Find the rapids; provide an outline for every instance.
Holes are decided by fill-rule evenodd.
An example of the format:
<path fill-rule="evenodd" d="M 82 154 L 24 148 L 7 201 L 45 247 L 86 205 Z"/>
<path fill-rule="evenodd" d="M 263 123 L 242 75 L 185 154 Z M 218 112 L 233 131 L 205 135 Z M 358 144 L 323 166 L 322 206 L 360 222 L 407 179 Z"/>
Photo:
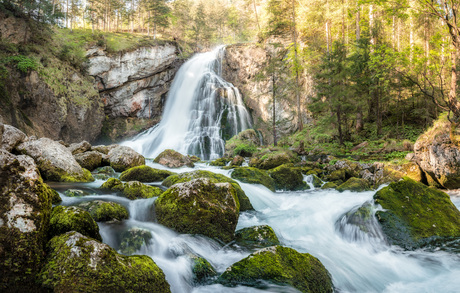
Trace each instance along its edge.
<path fill-rule="evenodd" d="M 263 186 L 239 183 L 250 199 L 256 211 L 241 213 L 237 229 L 255 225 L 268 224 L 274 229 L 282 244 L 293 248 L 301 252 L 307 252 L 320 259 L 331 274 L 337 292 L 457 292 L 460 287 L 460 255 L 439 250 L 431 251 L 426 250 L 406 251 L 394 246 L 388 246 L 377 232 L 368 234 L 356 230 L 344 217 L 347 212 L 371 200 L 375 191 L 357 193 L 318 189 L 299 192 L 272 192 Z M 120 234 L 133 226 L 152 231 L 153 239 L 136 253 L 149 255 L 163 269 L 174 293 L 186 292 L 297 292 L 294 288 L 269 285 L 262 289 L 241 286 L 233 288 L 229 288 L 219 285 L 195 286 L 192 281 L 191 261 L 187 254 L 191 252 L 206 258 L 220 274 L 230 265 L 251 253 L 231 245 L 225 246 L 203 236 L 179 234 L 155 222 L 152 210 L 155 199 L 143 199 L 131 201 L 113 194 L 96 194 L 79 198 L 66 197 L 60 192 L 64 205 L 75 205 L 82 201 L 98 199 L 116 201 L 129 209 L 130 219 L 117 224 L 113 223 L 99 223 L 103 241 L 118 250 L 120 243 Z M 93 183 L 73 184 L 74 188 L 82 188 L 94 193 L 103 182 L 99 180 Z M 202 169 L 230 176 L 231 170 L 224 170 L 199 163 L 194 169 Z M 460 197 L 453 195 L 452 200 L 456 206 L 460 208 Z M 190 168 L 173 169 L 174 173 L 195 170 Z M 163 166 L 148 161 L 153 168 L 168 169 Z M 69 188 L 69 184 L 54 187 L 59 191 Z"/>

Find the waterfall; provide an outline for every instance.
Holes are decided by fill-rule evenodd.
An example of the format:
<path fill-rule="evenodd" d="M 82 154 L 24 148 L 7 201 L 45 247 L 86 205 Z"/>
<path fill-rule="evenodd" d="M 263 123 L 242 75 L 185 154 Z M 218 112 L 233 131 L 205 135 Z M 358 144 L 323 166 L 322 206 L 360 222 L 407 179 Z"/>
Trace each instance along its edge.
<path fill-rule="evenodd" d="M 162 119 L 159 124 L 146 131 L 130 141 L 122 143 L 131 147 L 145 156 L 153 158 L 166 149 L 173 149 L 184 154 L 195 155 L 205 160 L 216 159 L 223 155 L 225 148 L 225 140 L 235 135 L 241 131 L 251 127 L 251 118 L 245 107 L 238 89 L 221 77 L 222 69 L 222 61 L 225 50 L 223 45 L 209 52 L 198 54 L 185 63 L 177 73 L 168 95 Z"/>

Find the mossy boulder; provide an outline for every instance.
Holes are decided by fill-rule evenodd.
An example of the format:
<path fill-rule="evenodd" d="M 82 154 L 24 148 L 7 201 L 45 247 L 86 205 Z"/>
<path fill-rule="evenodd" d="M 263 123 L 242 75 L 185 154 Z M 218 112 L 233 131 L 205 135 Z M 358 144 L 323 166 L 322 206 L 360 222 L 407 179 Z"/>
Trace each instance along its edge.
<path fill-rule="evenodd" d="M 296 154 L 289 150 L 274 150 L 276 151 L 271 151 L 262 155 L 261 157 L 256 160 L 251 160 L 249 166 L 254 167 L 261 169 L 269 170 L 285 164 L 296 163 L 300 161 L 300 160 Z"/>
<path fill-rule="evenodd" d="M 276 189 L 290 190 L 294 191 L 295 190 L 302 190 L 307 189 L 307 185 L 304 181 L 303 175 L 300 168 L 295 167 L 291 164 L 285 164 L 287 165 L 282 165 L 273 169 L 269 171 L 270 176 L 272 177 L 275 183 Z"/>
<path fill-rule="evenodd" d="M 139 228 L 132 228 L 122 233 L 121 238 L 121 242 L 119 252 L 125 255 L 131 255 L 135 253 L 140 250 L 143 245 L 145 245 L 153 238 L 151 232 L 147 230 Z"/>
<path fill-rule="evenodd" d="M 275 181 L 270 177 L 266 171 L 251 167 L 238 167 L 240 168 L 235 168 L 233 172 L 231 173 L 231 177 L 246 183 L 255 184 L 261 184 L 265 186 L 270 190 L 275 191 Z"/>
<path fill-rule="evenodd" d="M 223 167 L 227 165 L 231 160 L 230 158 L 220 158 L 218 159 L 217 159 L 209 163 L 210 166 L 218 166 Z"/>
<path fill-rule="evenodd" d="M 158 196 L 164 192 L 161 188 L 144 184 L 138 181 L 131 181 L 124 183 L 115 178 L 111 178 L 102 184 L 101 188 L 119 192 L 122 196 L 132 200 L 143 198 L 150 198 Z"/>
<path fill-rule="evenodd" d="M 239 155 L 236 155 L 232 160 L 230 164 L 231 167 L 235 167 L 242 166 L 244 162 L 245 161 L 243 157 Z"/>
<path fill-rule="evenodd" d="M 84 196 L 89 195 L 89 193 L 85 191 L 78 189 L 68 189 L 64 191 L 64 195 L 68 197 L 80 197 Z"/>
<path fill-rule="evenodd" d="M 349 191 L 359 192 L 371 190 L 371 188 L 368 181 L 365 179 L 352 177 L 342 184 L 337 187 L 336 189 L 341 192 L 348 190 Z"/>
<path fill-rule="evenodd" d="M 86 141 L 81 141 L 83 142 L 76 143 L 72 143 L 68 148 L 70 152 L 74 155 L 83 153 L 91 150 L 92 147 L 90 143 Z"/>
<path fill-rule="evenodd" d="M 380 205 L 386 210 L 375 213 L 390 243 L 401 246 L 408 249 L 412 249 L 420 247 L 433 240 L 438 240 L 456 238 L 460 237 L 460 212 L 451 201 L 449 196 L 445 193 L 439 190 L 428 187 L 407 177 L 400 181 L 393 183 L 377 192 L 374 196 L 375 203 Z"/>
<path fill-rule="evenodd" d="M 126 256 L 121 255 L 107 245 L 82 235 L 76 232 L 68 232 L 68 233 L 55 237 L 48 243 L 48 253 L 47 260 L 38 278 L 43 287 L 54 292 L 152 292 L 165 293 L 170 292 L 170 287 L 166 280 L 163 272 L 150 257 L 144 255 Z"/>
<path fill-rule="evenodd" d="M 259 225 L 261 226 L 256 226 L 244 228 L 239 230 L 235 232 L 235 240 L 238 245 L 249 248 L 253 249 L 254 248 L 262 248 L 281 244 L 280 243 L 279 240 L 275 233 L 271 227 L 267 225 Z"/>
<path fill-rule="evenodd" d="M 121 221 L 129 218 L 129 214 L 127 209 L 123 206 L 117 203 L 113 202 L 107 202 L 99 200 L 94 201 L 81 203 L 77 206 L 79 207 L 89 212 L 89 213 L 94 220 L 98 222 L 113 221 Z"/>
<path fill-rule="evenodd" d="M 165 179 L 162 184 L 167 187 L 174 185 L 172 184 L 187 182 L 196 179 L 201 178 L 205 178 L 209 179 L 212 183 L 218 183 L 227 182 L 232 184 L 236 191 L 240 205 L 240 211 L 245 211 L 254 209 L 249 199 L 245 193 L 237 182 L 223 175 L 215 173 L 208 171 L 200 170 L 189 172 L 173 175 Z"/>
<path fill-rule="evenodd" d="M 15 156 L 0 148 L 0 292 L 31 292 L 38 291 L 37 285 L 34 278 L 42 266 L 45 255 L 44 247 L 47 241 L 47 234 L 52 205 L 51 201 L 56 192 L 43 182 L 38 169 L 33 160 L 26 156 Z"/>
<path fill-rule="evenodd" d="M 205 258 L 193 255 L 192 257 L 191 255 L 192 267 L 193 279 L 193 283 L 198 285 L 207 283 L 207 281 L 211 278 L 216 276 L 217 274 L 216 270 L 214 268 Z"/>
<path fill-rule="evenodd" d="M 99 167 L 95 169 L 92 173 L 95 174 L 102 174 L 106 175 L 110 178 L 111 177 L 116 177 L 117 175 L 115 170 L 110 166 L 102 166 L 104 167 Z"/>
<path fill-rule="evenodd" d="M 171 149 L 167 149 L 158 155 L 154 160 L 154 162 L 166 166 L 170 168 L 178 168 L 183 166 L 194 167 L 194 164 L 190 158 L 191 157 L 185 156 L 183 155 L 178 152 Z"/>
<path fill-rule="evenodd" d="M 58 192 L 53 189 L 50 188 L 51 194 L 51 200 L 53 205 L 54 205 L 58 204 L 62 202 L 62 198 L 60 196 Z"/>
<path fill-rule="evenodd" d="M 248 129 L 239 133 L 228 140 L 225 145 L 225 155 L 230 156 L 238 155 L 244 157 L 250 157 L 257 151 L 257 147 L 260 146 L 260 139 L 258 135 L 254 129 Z"/>
<path fill-rule="evenodd" d="M 345 170 L 337 170 L 333 171 L 329 174 L 324 177 L 325 180 L 328 181 L 333 182 L 340 181 L 342 182 L 346 180 L 346 174 Z"/>
<path fill-rule="evenodd" d="M 84 153 L 74 154 L 75 159 L 81 167 L 91 171 L 102 165 L 103 159 L 103 154 L 95 151 L 90 151 Z"/>
<path fill-rule="evenodd" d="M 323 181 L 316 175 L 315 174 L 311 175 L 312 177 L 311 181 L 314 187 L 316 188 L 320 188 L 323 184 Z"/>
<path fill-rule="evenodd" d="M 162 181 L 175 173 L 166 170 L 156 169 L 150 167 L 145 165 L 134 167 L 121 173 L 120 180 L 125 181 L 130 181 L 151 182 L 155 182 Z"/>
<path fill-rule="evenodd" d="M 102 241 L 102 238 L 99 233 L 99 228 L 97 224 L 88 212 L 80 208 L 71 206 L 70 207 L 60 206 L 55 206 L 52 210 L 48 234 L 49 238 L 63 234 L 70 231 L 76 231 L 86 236 Z"/>
<path fill-rule="evenodd" d="M 291 248 L 280 246 L 273 246 L 257 251 L 246 258 L 234 264 L 230 267 L 218 278 L 218 282 L 224 285 L 230 286 L 243 285 L 256 287 L 262 285 L 264 281 L 280 285 L 289 285 L 303 292 L 333 292 L 333 286 L 331 278 L 327 270 L 318 259 L 307 253 L 300 253 Z"/>
<path fill-rule="evenodd" d="M 200 178 L 184 183 L 176 183 L 162 194 L 155 202 L 155 213 L 159 223 L 171 228 L 181 233 L 196 234 L 200 234 L 226 242 L 232 241 L 239 216 L 239 203 L 236 190 L 230 183 L 213 183 L 210 179 Z"/>
<path fill-rule="evenodd" d="M 118 172 L 122 172 L 133 167 L 138 166 L 145 165 L 145 158 L 131 148 L 126 146 L 116 146 L 109 151 L 108 156 L 109 161 L 111 166 L 114 170 Z"/>
<path fill-rule="evenodd" d="M 323 189 L 335 189 L 339 186 L 334 182 L 327 182 L 320 188 Z"/>
<path fill-rule="evenodd" d="M 377 187 L 383 184 L 388 184 L 392 182 L 396 182 L 403 178 L 403 177 L 407 177 L 419 182 L 423 180 L 422 172 L 419 166 L 415 163 L 411 162 L 406 163 L 398 165 L 389 163 L 374 163 L 374 167 L 375 169 L 373 181 L 374 181 L 374 187 Z"/>

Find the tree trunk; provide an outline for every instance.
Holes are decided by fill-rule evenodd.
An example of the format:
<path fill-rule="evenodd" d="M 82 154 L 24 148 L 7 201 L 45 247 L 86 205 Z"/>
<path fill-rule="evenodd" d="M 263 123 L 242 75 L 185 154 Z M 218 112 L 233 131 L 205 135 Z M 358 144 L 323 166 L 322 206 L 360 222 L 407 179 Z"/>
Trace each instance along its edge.
<path fill-rule="evenodd" d="M 364 128 L 363 114 L 362 111 L 361 107 L 358 107 L 356 117 L 356 131 L 359 132 L 363 130 Z"/>
<path fill-rule="evenodd" d="M 360 8 L 358 3 L 358 6 L 356 16 L 356 40 L 359 41 L 360 39 Z"/>
<path fill-rule="evenodd" d="M 256 20 L 258 28 L 259 34 L 261 30 L 259 21 L 258 17 L 257 8 L 255 0 L 251 1 L 253 2 L 254 10 L 256 18 Z"/>
<path fill-rule="evenodd" d="M 293 19 L 292 26 L 292 34 L 293 38 L 295 59 L 294 62 L 295 66 L 296 82 L 295 90 L 297 107 L 297 130 L 302 130 L 303 128 L 302 113 L 301 109 L 300 92 L 299 71 L 299 64 L 297 48 L 297 40 L 296 21 L 295 4 L 295 0 L 292 0 L 292 15 Z"/>
<path fill-rule="evenodd" d="M 272 102 L 273 100 L 272 107 L 272 120 L 273 134 L 274 146 L 277 146 L 277 141 L 276 122 L 276 95 L 275 80 L 276 80 L 275 76 L 275 72 L 273 72 L 272 75 Z"/>
<path fill-rule="evenodd" d="M 344 144 L 343 139 L 342 127 L 341 114 L 341 108 L 340 104 L 339 104 L 336 109 L 337 121 L 338 126 L 339 142 L 342 146 Z"/>

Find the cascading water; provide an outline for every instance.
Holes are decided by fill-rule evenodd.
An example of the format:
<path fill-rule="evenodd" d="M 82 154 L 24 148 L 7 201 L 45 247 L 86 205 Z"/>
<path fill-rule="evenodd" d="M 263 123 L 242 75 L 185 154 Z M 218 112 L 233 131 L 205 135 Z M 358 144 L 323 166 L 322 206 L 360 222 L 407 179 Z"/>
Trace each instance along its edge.
<path fill-rule="evenodd" d="M 210 52 L 198 54 L 192 58 L 181 67 L 176 76 L 169 92 L 161 122 L 156 126 L 141 134 L 133 140 L 124 143 L 147 157 L 155 157 L 165 149 L 173 149 L 184 154 L 196 155 L 205 160 L 220 158 L 224 154 L 225 140 L 243 130 L 251 127 L 251 119 L 243 103 L 242 98 L 237 88 L 224 80 L 221 76 L 224 47 L 221 46 Z"/>

